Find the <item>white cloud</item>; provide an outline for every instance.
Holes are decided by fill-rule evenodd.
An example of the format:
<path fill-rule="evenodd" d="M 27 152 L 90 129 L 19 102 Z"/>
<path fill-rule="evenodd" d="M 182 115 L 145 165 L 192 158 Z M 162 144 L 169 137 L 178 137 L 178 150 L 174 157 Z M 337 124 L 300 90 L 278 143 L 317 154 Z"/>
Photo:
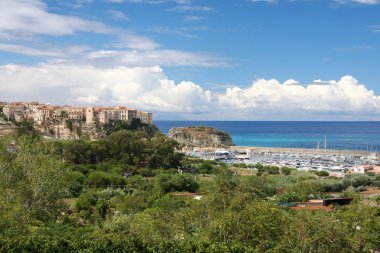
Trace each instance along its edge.
<path fill-rule="evenodd" d="M 73 35 L 79 32 L 84 32 L 97 33 L 118 38 L 118 42 L 113 44 L 118 47 L 124 47 L 139 50 L 149 50 L 161 46 L 149 38 L 127 31 L 106 26 L 101 22 L 81 18 L 72 16 L 56 14 L 48 12 L 46 4 L 39 0 L 30 1 L 28 0 L 0 0 L 0 10 L 2 10 L 0 17 L 0 38 L 17 41 L 33 38 L 40 35 L 61 36 Z M 113 11 L 111 14 L 120 18 L 127 18 L 121 13 Z"/>
<path fill-rule="evenodd" d="M 302 85 L 292 79 L 282 83 L 274 79 L 269 80 L 261 79 L 254 81 L 251 86 L 247 88 L 233 87 L 227 88 L 222 92 L 208 90 L 190 81 L 184 81 L 177 83 L 167 77 L 162 69 L 158 67 L 147 67 L 129 68 L 125 67 L 105 68 L 57 64 L 43 64 L 36 66 L 7 65 L 0 67 L 0 100 L 39 100 L 56 104 L 94 104 L 113 105 L 122 103 L 129 106 L 157 112 L 175 113 L 188 116 L 188 118 L 209 119 L 333 119 L 372 119 L 380 116 L 380 97 L 350 76 L 345 76 L 337 81 L 325 81 L 317 80 L 307 85 Z"/>
<path fill-rule="evenodd" d="M 0 44 L 0 51 L 10 52 L 24 55 L 63 60 L 67 62 L 86 65 L 91 61 L 96 60 L 94 64 L 116 66 L 121 65 L 130 66 L 151 66 L 155 65 L 168 66 L 190 66 L 211 67 L 228 65 L 226 59 L 205 53 L 180 51 L 180 50 L 163 49 L 162 45 L 147 37 L 136 34 L 132 32 L 107 26 L 100 22 L 66 15 L 56 14 L 49 12 L 46 4 L 39 0 L 32 1 L 26 0 L 0 0 L 0 9 L 4 10 L 0 16 L 0 39 L 8 41 Z M 65 36 L 74 35 L 79 32 L 99 33 L 106 41 L 105 46 L 107 50 L 96 50 L 88 47 L 75 45 L 69 46 L 51 45 L 51 41 L 44 43 L 46 36 Z M 188 28 L 180 28 L 156 27 L 155 32 L 176 34 L 190 38 L 197 38 L 194 32 L 206 29 L 202 27 Z M 125 14 L 117 10 L 110 10 L 107 12 L 117 18 L 127 19 Z M 172 0 L 178 4 L 186 4 L 191 2 L 185 0 Z M 189 8 L 205 8 L 209 7 L 192 6 Z M 86 0 L 79 3 L 89 2 Z M 190 7 L 186 5 L 182 7 Z"/>
<path fill-rule="evenodd" d="M 172 2 L 179 4 L 189 4 L 193 1 L 191 0 L 126 0 L 127 2 L 134 3 L 138 3 L 155 4 L 159 4 L 163 3 Z M 108 0 L 106 1 L 113 2 L 122 2 L 125 0 Z"/>
<path fill-rule="evenodd" d="M 154 26 L 156 27 L 152 27 L 148 30 L 150 31 L 158 33 L 167 34 L 172 34 L 188 38 L 199 38 L 199 36 L 195 34 L 191 33 L 192 32 L 203 30 L 205 30 L 207 29 L 203 27 L 199 28 L 187 28 L 183 27 L 175 28 L 177 27 L 158 26 Z"/>
<path fill-rule="evenodd" d="M 380 114 L 380 97 L 376 96 L 373 91 L 369 90 L 363 85 L 359 84 L 357 80 L 350 76 L 344 76 L 338 81 L 333 81 L 323 82 L 318 80 L 306 86 L 298 85 L 289 85 L 289 82 L 295 82 L 294 80 L 286 81 L 283 85 L 274 79 L 270 80 L 261 79 L 254 82 L 250 88 L 242 89 L 236 87 L 227 89 L 225 95 L 220 97 L 223 105 L 228 106 L 232 106 L 237 109 L 246 110 L 251 110 L 260 114 L 270 112 L 276 114 L 283 114 L 296 115 L 309 113 L 314 114 L 326 114 L 330 113 L 344 115 L 371 114 Z"/>
<path fill-rule="evenodd" d="M 125 1 L 123 0 L 106 0 L 106 2 L 115 3 L 122 3 Z"/>
<path fill-rule="evenodd" d="M 113 18 L 118 19 L 128 20 L 128 16 L 126 16 L 123 12 L 115 10 L 108 10 L 107 13 L 111 15 Z"/>
<path fill-rule="evenodd" d="M 53 35 L 58 36 L 67 35 L 71 35 L 79 31 L 86 32 L 91 32 L 108 33 L 106 26 L 100 22 L 82 19 L 74 16 L 66 16 L 47 12 L 47 7 L 44 2 L 37 0 L 33 1 L 25 0 L 2 0 L 0 3 L 0 8 L 2 12 L 0 16 L 0 32 L 2 33 L 14 35 L 30 34 Z"/>
<path fill-rule="evenodd" d="M 166 66 L 188 66 L 211 67 L 225 67 L 229 65 L 227 59 L 209 54 L 205 53 L 190 52 L 175 50 L 156 49 L 158 50 L 142 51 L 124 51 L 108 50 L 96 51 L 89 54 L 87 56 L 86 62 L 91 62 L 95 64 L 104 66 L 105 65 L 113 66 L 117 65 L 128 66 L 145 66 L 145 67 L 157 65 Z"/>
<path fill-rule="evenodd" d="M 184 12 L 197 11 L 201 11 L 205 12 L 213 10 L 212 9 L 212 8 L 207 6 L 189 5 L 180 5 L 182 6 L 178 6 L 168 9 L 168 11 L 179 12 Z"/>
<path fill-rule="evenodd" d="M 117 68 L 102 69 L 88 66 L 76 66 L 43 64 L 43 65 L 33 67 L 14 65 L 0 66 L 0 100 L 29 100 L 38 99 L 42 101 L 57 104 L 65 104 L 69 103 L 84 104 L 91 104 L 95 103 L 104 104 L 115 104 L 124 103 L 128 105 L 151 110 L 167 112 L 203 112 L 208 110 L 210 103 L 210 92 L 204 90 L 199 86 L 191 82 L 183 82 L 176 84 L 171 80 L 166 77 L 162 69 L 158 67 L 136 68 L 127 68 L 123 67 Z"/>
<path fill-rule="evenodd" d="M 193 22 L 203 20 L 203 18 L 199 16 L 191 15 L 187 16 L 185 16 L 185 20 L 188 21 Z"/>
<path fill-rule="evenodd" d="M 0 51 L 12 52 L 13 53 L 18 53 L 22 52 L 22 54 L 32 56 L 52 57 L 60 58 L 61 57 L 65 57 L 65 54 L 56 50 L 39 49 L 27 47 L 26 46 L 11 44 L 4 43 L 0 43 Z"/>
<path fill-rule="evenodd" d="M 368 5 L 372 5 L 379 4 L 380 2 L 380 0 L 336 0 L 334 1 L 338 3 L 339 4 L 348 4 L 352 3 L 359 4 Z"/>
<path fill-rule="evenodd" d="M 270 3 L 272 4 L 277 3 L 277 0 L 249 0 L 250 2 L 257 3 L 261 2 Z"/>
<path fill-rule="evenodd" d="M 50 58 L 54 61 L 60 60 L 60 61 L 64 60 L 66 61 L 71 58 L 84 56 L 93 49 L 89 46 L 83 45 L 75 45 L 67 47 L 52 47 L 44 45 L 35 46 L 35 47 L 6 43 L 0 43 L 0 51 L 10 52 L 13 53 L 31 56 Z"/>

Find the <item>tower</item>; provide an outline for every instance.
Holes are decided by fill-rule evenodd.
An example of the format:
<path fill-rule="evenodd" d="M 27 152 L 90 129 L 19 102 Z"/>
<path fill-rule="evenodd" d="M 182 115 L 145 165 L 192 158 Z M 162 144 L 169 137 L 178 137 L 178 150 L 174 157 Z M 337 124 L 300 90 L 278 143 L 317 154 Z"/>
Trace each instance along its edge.
<path fill-rule="evenodd" d="M 90 107 L 86 108 L 86 115 L 85 113 L 86 119 L 86 124 L 90 124 L 94 123 L 94 109 L 93 107 Z"/>

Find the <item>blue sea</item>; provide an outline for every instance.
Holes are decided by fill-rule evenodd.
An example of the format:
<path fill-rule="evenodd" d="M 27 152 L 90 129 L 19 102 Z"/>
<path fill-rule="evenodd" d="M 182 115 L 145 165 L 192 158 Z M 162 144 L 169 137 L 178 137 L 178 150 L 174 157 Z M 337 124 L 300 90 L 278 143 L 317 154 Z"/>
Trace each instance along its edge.
<path fill-rule="evenodd" d="M 171 127 L 200 126 L 211 126 L 225 131 L 230 134 L 235 144 L 239 146 L 276 147 L 293 148 L 306 148 L 313 149 L 317 148 L 319 141 L 319 148 L 324 148 L 326 138 L 327 149 L 335 149 L 364 150 L 372 152 L 380 152 L 380 122 L 333 122 L 329 121 L 319 122 L 312 121 L 302 122 L 291 121 L 287 122 L 283 121 L 155 121 L 156 126 L 166 135 Z"/>

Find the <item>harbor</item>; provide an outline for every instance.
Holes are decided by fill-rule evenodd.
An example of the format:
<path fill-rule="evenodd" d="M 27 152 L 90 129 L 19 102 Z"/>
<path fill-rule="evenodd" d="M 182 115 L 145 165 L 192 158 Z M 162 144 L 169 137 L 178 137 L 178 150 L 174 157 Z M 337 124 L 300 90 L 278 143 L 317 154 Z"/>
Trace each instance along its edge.
<path fill-rule="evenodd" d="M 195 148 L 184 151 L 187 155 L 208 160 L 217 160 L 232 164 L 233 163 L 255 164 L 259 163 L 265 165 L 294 168 L 300 170 L 309 170 L 326 171 L 337 176 L 342 176 L 345 172 L 349 172 L 351 168 L 365 165 L 380 166 L 379 153 L 373 153 L 364 151 L 344 150 L 318 149 L 301 149 L 279 148 L 255 147 L 232 146 L 227 148 Z"/>

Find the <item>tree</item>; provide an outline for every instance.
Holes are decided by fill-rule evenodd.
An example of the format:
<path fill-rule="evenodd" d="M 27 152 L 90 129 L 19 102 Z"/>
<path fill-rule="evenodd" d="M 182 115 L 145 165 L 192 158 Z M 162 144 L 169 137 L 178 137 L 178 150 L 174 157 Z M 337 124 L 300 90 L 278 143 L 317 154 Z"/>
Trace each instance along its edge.
<path fill-rule="evenodd" d="M 91 152 L 90 157 L 91 155 L 91 163 L 95 164 L 99 162 L 102 164 L 108 157 L 109 159 L 109 150 L 107 146 L 107 142 L 103 140 L 99 140 L 91 143 L 90 152 Z"/>
<path fill-rule="evenodd" d="M 148 157 L 148 161 L 149 167 L 154 168 L 163 168 L 165 169 L 174 168 L 176 169 L 181 166 L 181 162 L 184 156 L 183 154 L 175 151 L 179 146 L 177 142 L 168 138 L 161 134 L 156 134 L 151 140 L 148 146 L 147 154 L 151 154 Z"/>
<path fill-rule="evenodd" d="M 144 132 L 135 132 L 124 130 L 120 130 L 122 131 L 115 132 L 110 135 L 107 141 L 110 152 L 113 158 L 120 160 L 124 159 L 126 165 L 128 164 L 135 165 L 144 160 L 145 155 L 144 151 L 146 146 L 147 136 Z"/>
<path fill-rule="evenodd" d="M 0 139 L 0 174 L 2 175 L 0 179 L 0 191 L 3 192 L 3 203 L 10 205 L 20 203 L 20 211 L 38 220 L 44 221 L 48 221 L 54 218 L 60 210 L 58 200 L 67 195 L 67 185 L 65 179 L 62 161 L 56 153 L 52 144 L 41 141 L 25 136 L 16 139 L 12 137 Z"/>
<path fill-rule="evenodd" d="M 276 248 L 276 252 L 295 252 L 299 253 L 308 252 L 318 252 L 322 253 L 339 252 L 353 252 L 348 248 L 347 231 L 341 224 L 341 221 L 329 213 L 323 210 L 317 211 L 312 211 L 305 210 L 301 211 L 297 211 L 293 216 L 289 216 L 287 224 L 284 230 L 283 235 Z"/>
<path fill-rule="evenodd" d="M 64 145 L 63 156 L 66 162 L 66 163 L 79 165 L 80 164 L 85 164 L 90 162 L 90 151 L 91 153 L 90 147 L 91 147 L 89 143 L 88 143 L 83 140 L 75 140 L 77 141 L 72 141 Z"/>
<path fill-rule="evenodd" d="M 160 189 L 162 193 L 166 193 L 178 191 L 181 192 L 186 191 L 191 192 L 195 192 L 199 189 L 199 184 L 194 180 L 193 176 L 192 176 L 188 174 L 178 174 L 174 175 L 168 174 L 160 174 L 159 176 L 158 174 L 157 182 Z"/>
<path fill-rule="evenodd" d="M 281 173 L 285 175 L 290 175 L 292 170 L 291 168 L 284 166 L 286 167 L 282 167 L 281 169 Z"/>

